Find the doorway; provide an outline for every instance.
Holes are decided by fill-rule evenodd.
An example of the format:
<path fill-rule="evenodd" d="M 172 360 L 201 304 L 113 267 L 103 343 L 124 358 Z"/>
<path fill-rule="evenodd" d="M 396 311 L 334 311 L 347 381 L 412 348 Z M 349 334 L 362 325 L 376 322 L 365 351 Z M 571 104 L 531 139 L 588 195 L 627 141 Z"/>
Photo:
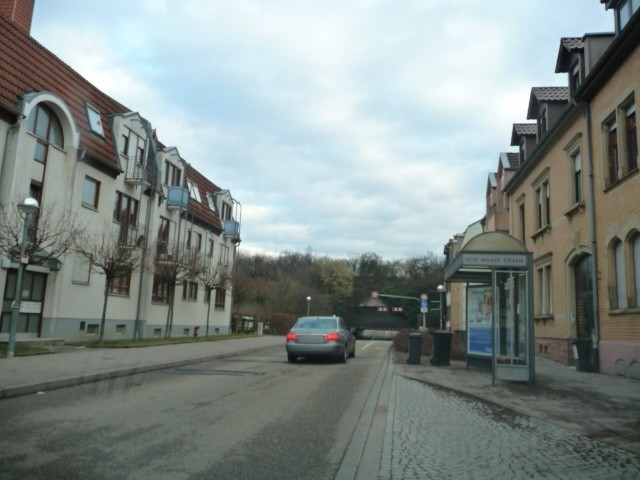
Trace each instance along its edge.
<path fill-rule="evenodd" d="M 22 286 L 21 306 L 17 329 L 18 334 L 34 337 L 40 337 L 42 322 L 42 308 L 44 303 L 47 277 L 47 274 L 38 272 L 25 271 Z M 2 314 L 0 318 L 0 334 L 9 334 L 11 320 L 12 304 L 15 298 L 15 291 L 17 272 L 15 269 L 8 270 L 2 306 Z"/>
<path fill-rule="evenodd" d="M 585 255 L 575 263 L 574 268 L 575 302 L 576 300 L 575 310 L 576 338 L 587 338 L 591 337 L 594 324 L 593 305 L 593 280 L 591 264 L 591 256 Z"/>

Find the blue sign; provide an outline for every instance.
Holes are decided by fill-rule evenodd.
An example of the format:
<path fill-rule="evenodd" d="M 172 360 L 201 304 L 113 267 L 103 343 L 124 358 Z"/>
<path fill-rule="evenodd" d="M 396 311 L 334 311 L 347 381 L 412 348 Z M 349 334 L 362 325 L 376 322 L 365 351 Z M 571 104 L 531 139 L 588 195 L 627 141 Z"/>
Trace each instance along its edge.
<path fill-rule="evenodd" d="M 420 309 L 421 313 L 427 313 L 428 311 L 428 300 L 421 300 L 420 303 Z"/>

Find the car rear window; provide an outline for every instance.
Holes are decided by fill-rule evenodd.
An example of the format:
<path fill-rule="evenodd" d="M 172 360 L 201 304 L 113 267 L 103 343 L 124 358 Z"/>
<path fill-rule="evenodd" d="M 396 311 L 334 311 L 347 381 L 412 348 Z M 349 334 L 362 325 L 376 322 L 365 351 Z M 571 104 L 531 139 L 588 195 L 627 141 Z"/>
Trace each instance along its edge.
<path fill-rule="evenodd" d="M 295 326 L 295 328 L 304 329 L 335 329 L 337 320 L 335 319 L 328 319 L 319 318 L 315 319 L 305 319 L 299 320 Z"/>

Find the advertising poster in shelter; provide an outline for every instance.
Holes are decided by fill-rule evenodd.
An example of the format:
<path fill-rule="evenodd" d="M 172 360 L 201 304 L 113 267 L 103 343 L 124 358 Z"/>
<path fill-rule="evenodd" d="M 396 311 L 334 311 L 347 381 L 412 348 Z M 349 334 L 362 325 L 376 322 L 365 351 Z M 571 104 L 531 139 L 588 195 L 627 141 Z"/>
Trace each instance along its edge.
<path fill-rule="evenodd" d="M 491 286 L 483 285 L 485 286 L 470 286 L 467 290 L 467 351 L 469 355 L 482 356 L 492 356 L 492 319 L 493 297 L 493 290 Z"/>

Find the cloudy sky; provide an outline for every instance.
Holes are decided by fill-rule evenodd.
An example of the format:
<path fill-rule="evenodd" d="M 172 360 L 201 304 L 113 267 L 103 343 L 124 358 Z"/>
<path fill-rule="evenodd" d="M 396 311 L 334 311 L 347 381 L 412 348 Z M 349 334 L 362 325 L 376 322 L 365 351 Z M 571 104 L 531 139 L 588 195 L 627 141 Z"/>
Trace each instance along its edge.
<path fill-rule="evenodd" d="M 37 0 L 31 35 L 102 90 L 152 122 L 164 144 L 177 147 L 182 157 L 222 188 L 228 188 L 242 205 L 242 251 L 273 253 L 296 251 L 343 258 L 371 251 L 391 260 L 433 253 L 440 255 L 447 240 L 484 215 L 484 197 L 488 173 L 496 169 L 499 152 L 515 150 L 509 146 L 512 123 L 525 121 L 531 86 L 566 85 L 566 76 L 554 73 L 560 37 L 613 30 L 613 16 L 596 0 Z"/>

